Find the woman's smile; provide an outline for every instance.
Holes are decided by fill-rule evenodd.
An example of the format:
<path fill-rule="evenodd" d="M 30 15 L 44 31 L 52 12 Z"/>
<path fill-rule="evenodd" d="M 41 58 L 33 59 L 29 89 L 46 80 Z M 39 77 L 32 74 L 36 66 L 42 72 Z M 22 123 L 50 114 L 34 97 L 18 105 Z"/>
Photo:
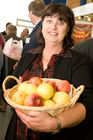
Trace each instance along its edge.
<path fill-rule="evenodd" d="M 59 34 L 55 32 L 49 32 L 49 34 L 53 36 L 57 36 Z"/>

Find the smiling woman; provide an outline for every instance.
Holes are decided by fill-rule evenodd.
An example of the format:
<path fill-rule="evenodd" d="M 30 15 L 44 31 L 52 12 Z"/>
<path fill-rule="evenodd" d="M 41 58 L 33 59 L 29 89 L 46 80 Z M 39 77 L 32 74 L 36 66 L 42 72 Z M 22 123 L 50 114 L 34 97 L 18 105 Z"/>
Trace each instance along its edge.
<path fill-rule="evenodd" d="M 11 132 L 14 139 L 21 139 L 46 140 L 61 140 L 68 139 L 75 140 L 73 139 L 80 140 L 93 140 L 93 133 L 91 133 L 93 129 L 93 125 L 91 125 L 93 122 L 93 83 L 92 76 L 88 62 L 87 58 L 79 53 L 71 49 L 74 44 L 71 36 L 75 21 L 74 20 L 74 15 L 71 9 L 67 6 L 63 4 L 51 4 L 46 6 L 41 16 L 42 22 L 38 38 L 39 44 L 38 49 L 33 49 L 23 55 L 13 73 L 14 76 L 18 78 L 21 76 L 24 80 L 24 81 L 28 80 L 32 77 L 37 76 L 41 78 L 53 78 L 57 79 L 66 80 L 70 83 L 75 87 L 77 87 L 82 84 L 82 85 L 86 85 L 84 90 L 79 99 L 74 106 L 65 111 L 60 113 L 54 117 L 50 115 L 46 112 L 40 111 L 23 111 L 18 109 L 14 110 L 13 114 L 9 116 L 11 120 L 5 128 L 8 128 L 7 132 L 6 137 L 9 140 L 9 135 L 11 140 Z M 9 89 L 15 85 L 15 80 L 11 79 L 6 82 L 6 88 Z M 48 59 L 48 62 L 43 60 Z M 56 135 L 52 134 L 56 133 Z"/>

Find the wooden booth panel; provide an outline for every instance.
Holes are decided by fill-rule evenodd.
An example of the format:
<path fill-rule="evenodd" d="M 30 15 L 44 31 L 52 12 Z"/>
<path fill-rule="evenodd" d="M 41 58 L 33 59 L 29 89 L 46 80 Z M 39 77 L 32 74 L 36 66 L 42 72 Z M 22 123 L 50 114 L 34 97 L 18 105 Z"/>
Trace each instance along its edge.
<path fill-rule="evenodd" d="M 79 6 L 80 6 L 80 1 L 82 0 L 67 0 L 66 5 L 67 5 L 71 8 L 75 8 Z M 86 4 L 89 3 L 93 2 L 93 0 L 86 0 Z"/>
<path fill-rule="evenodd" d="M 93 2 L 93 0 L 86 0 L 86 4 L 87 3 Z"/>
<path fill-rule="evenodd" d="M 79 6 L 80 6 L 80 0 L 67 0 L 66 6 L 67 5 L 71 8 L 75 8 Z"/>

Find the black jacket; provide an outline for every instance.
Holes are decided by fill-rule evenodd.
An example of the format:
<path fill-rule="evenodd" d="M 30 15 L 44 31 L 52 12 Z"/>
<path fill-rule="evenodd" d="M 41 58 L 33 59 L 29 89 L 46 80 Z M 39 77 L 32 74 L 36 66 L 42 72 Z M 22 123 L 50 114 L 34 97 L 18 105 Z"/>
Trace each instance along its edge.
<path fill-rule="evenodd" d="M 87 55 L 88 57 L 92 59 L 93 62 L 93 38 L 89 38 L 91 39 L 88 39 L 81 41 L 77 43 L 76 44 L 74 48 L 74 50 Z"/>
<path fill-rule="evenodd" d="M 66 57 L 63 57 L 63 58 L 59 56 L 56 61 L 54 71 L 53 78 L 61 79 L 65 79 L 67 80 L 76 87 L 77 87 L 82 84 L 86 85 L 85 86 L 85 89 L 78 101 L 82 103 L 85 106 L 86 110 L 86 118 L 83 122 L 76 126 L 75 127 L 63 129 L 58 133 L 54 135 L 50 133 L 40 133 L 40 140 L 52 140 L 50 139 L 57 140 L 75 140 L 92 140 L 93 138 L 93 88 L 93 84 L 89 67 L 88 62 L 86 57 L 78 53 L 71 50 L 69 54 L 71 55 L 66 54 Z M 21 59 L 18 65 L 13 74 L 14 75 L 17 77 L 22 76 L 22 75 L 29 65 L 32 65 L 32 61 L 39 55 L 37 54 L 26 53 Z M 12 84 L 11 86 L 12 81 L 10 80 L 7 85 L 8 88 L 13 86 Z"/>

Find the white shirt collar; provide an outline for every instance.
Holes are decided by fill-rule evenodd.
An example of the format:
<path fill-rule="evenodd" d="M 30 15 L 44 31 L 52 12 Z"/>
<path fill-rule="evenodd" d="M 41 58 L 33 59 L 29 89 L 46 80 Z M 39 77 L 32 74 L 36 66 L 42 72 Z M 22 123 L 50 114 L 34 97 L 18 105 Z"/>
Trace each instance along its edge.
<path fill-rule="evenodd" d="M 35 25 L 36 26 L 41 20 L 41 19 L 37 21 Z"/>

